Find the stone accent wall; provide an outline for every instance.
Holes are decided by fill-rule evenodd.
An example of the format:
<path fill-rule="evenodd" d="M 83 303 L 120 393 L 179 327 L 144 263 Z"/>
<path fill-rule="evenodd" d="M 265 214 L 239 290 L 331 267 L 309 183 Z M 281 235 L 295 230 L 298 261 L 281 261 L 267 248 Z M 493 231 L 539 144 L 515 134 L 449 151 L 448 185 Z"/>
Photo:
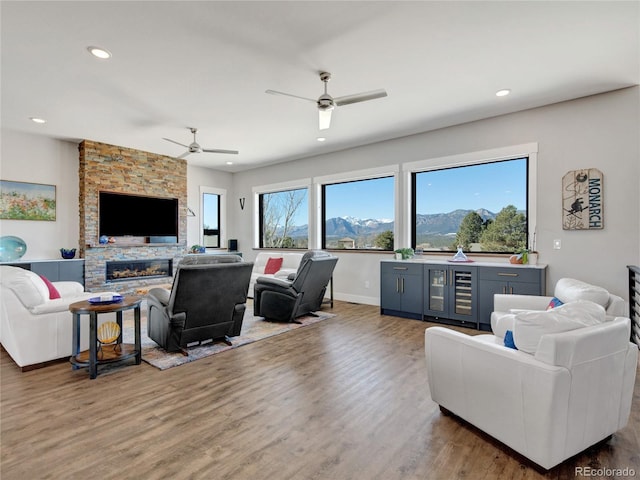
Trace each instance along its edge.
<path fill-rule="evenodd" d="M 115 291 L 123 293 L 130 293 L 143 286 L 168 283 L 170 278 L 143 279 L 126 282 L 106 283 L 106 261 L 113 260 L 146 259 L 158 257 L 165 258 L 174 258 L 174 267 L 187 252 L 186 240 L 187 230 L 187 167 L 186 160 L 85 140 L 79 144 L 79 164 L 80 254 L 85 260 L 85 288 L 89 291 Z M 99 191 L 106 191 L 162 197 L 179 198 L 179 232 L 177 244 L 139 244 L 127 243 L 126 238 L 117 238 L 114 244 L 99 245 Z M 149 215 L 149 212 L 127 212 L 132 214 Z"/>

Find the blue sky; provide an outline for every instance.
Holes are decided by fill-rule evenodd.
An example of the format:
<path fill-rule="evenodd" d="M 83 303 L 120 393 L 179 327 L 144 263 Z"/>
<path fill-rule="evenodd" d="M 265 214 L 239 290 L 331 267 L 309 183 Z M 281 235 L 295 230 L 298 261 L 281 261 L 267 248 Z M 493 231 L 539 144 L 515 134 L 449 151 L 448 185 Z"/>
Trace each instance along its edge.
<path fill-rule="evenodd" d="M 508 205 L 513 205 L 518 209 L 523 211 L 526 207 L 526 159 L 515 160 L 470 166 L 463 168 L 455 168 L 419 173 L 416 180 L 417 202 L 417 212 L 423 214 L 446 213 L 458 209 L 471 209 L 484 208 L 497 214 L 501 209 Z"/>
<path fill-rule="evenodd" d="M 496 214 L 507 205 L 514 205 L 518 210 L 526 209 L 526 159 L 514 160 L 469 166 L 464 168 L 454 168 L 418 173 L 416 181 L 417 212 L 421 214 L 447 213 L 457 209 L 474 209 L 484 208 Z M 327 185 L 326 213 L 328 218 L 348 216 L 363 219 L 394 219 L 394 180 L 392 176 L 384 178 Z M 296 225 L 306 224 L 307 203 L 299 210 L 304 213 L 304 218 L 297 216 Z"/>

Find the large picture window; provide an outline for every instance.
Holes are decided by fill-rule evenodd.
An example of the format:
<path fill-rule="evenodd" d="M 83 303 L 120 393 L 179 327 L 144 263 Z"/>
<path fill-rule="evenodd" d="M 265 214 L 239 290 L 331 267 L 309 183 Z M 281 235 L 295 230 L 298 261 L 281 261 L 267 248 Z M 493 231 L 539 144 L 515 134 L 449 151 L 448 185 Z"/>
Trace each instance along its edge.
<path fill-rule="evenodd" d="M 394 248 L 394 188 L 395 180 L 393 176 L 326 184 L 322 185 L 322 248 L 331 249 L 380 250 L 390 251 Z"/>
<path fill-rule="evenodd" d="M 413 211 L 412 247 L 426 251 L 455 251 L 460 244 L 465 251 L 474 252 L 499 253 L 515 252 L 528 246 L 528 157 L 418 172 L 412 173 Z"/>
<path fill-rule="evenodd" d="M 259 210 L 260 248 L 297 248 L 304 249 L 308 248 L 309 229 L 308 188 L 300 188 L 259 194 Z"/>

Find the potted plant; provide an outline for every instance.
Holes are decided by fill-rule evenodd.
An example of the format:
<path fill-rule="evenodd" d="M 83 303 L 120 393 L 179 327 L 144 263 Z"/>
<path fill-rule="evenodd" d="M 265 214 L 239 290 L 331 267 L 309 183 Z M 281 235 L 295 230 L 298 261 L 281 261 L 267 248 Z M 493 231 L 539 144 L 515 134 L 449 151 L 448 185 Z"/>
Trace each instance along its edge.
<path fill-rule="evenodd" d="M 414 256 L 414 250 L 411 248 L 399 248 L 394 251 L 395 255 L 396 253 L 396 258 L 404 260 L 411 258 Z"/>
<path fill-rule="evenodd" d="M 195 244 L 196 245 L 192 245 L 190 249 L 190 253 L 194 254 L 199 253 L 205 253 L 206 251 L 205 247 L 201 245 Z"/>

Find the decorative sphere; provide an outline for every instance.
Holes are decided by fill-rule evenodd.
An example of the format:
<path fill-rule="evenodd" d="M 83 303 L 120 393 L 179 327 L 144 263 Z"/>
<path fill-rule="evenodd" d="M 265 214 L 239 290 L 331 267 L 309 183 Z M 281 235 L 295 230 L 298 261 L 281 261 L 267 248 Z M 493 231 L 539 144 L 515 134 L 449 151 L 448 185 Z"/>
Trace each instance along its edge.
<path fill-rule="evenodd" d="M 103 235 L 99 237 L 99 243 L 102 244 L 107 244 L 108 242 L 108 237 L 105 235 Z"/>
<path fill-rule="evenodd" d="M 2 236 L 0 239 L 0 261 L 5 262 L 17 260 L 21 258 L 27 251 L 27 245 L 21 238 L 14 236 Z"/>

